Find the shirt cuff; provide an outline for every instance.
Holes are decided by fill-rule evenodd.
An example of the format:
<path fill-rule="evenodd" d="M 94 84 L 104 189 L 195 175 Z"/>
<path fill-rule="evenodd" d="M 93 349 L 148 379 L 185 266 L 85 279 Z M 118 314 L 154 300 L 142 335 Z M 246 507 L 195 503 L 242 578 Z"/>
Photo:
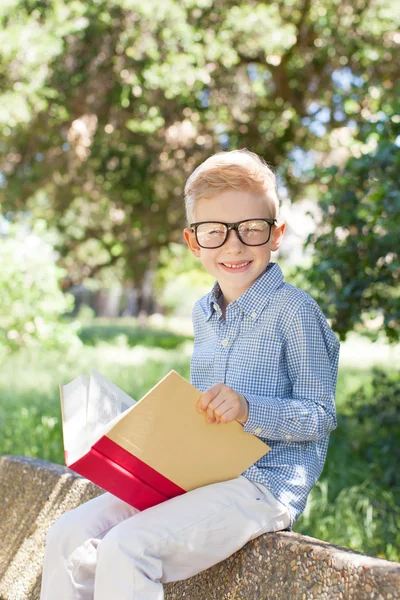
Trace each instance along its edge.
<path fill-rule="evenodd" d="M 260 437 L 269 437 L 269 433 L 275 429 L 278 424 L 273 422 L 273 418 L 269 418 L 268 422 L 266 422 L 266 415 L 268 408 L 268 400 L 265 398 L 259 398 L 244 394 L 244 396 L 248 402 L 249 408 L 248 418 L 244 425 L 244 430 L 246 433 L 253 434 Z M 272 414 L 275 411 L 271 411 Z"/>

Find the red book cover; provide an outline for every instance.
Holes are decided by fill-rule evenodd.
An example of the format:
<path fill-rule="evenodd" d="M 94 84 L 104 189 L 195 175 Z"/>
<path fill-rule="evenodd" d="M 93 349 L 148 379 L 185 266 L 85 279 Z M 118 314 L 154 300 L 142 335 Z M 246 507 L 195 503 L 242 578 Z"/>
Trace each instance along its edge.
<path fill-rule="evenodd" d="M 68 467 L 114 495 L 138 509 L 143 510 L 185 492 L 182 488 L 165 478 L 159 473 L 104 436 L 85 454 Z"/>

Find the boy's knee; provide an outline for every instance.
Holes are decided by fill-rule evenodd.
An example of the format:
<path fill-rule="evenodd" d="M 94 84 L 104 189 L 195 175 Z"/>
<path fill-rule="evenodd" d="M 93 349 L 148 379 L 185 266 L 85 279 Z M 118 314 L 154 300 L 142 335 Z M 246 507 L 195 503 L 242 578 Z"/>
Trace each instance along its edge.
<path fill-rule="evenodd" d="M 98 557 L 99 561 L 103 561 L 107 562 L 110 558 L 116 555 L 125 545 L 123 540 L 123 536 L 121 531 L 118 527 L 114 527 L 105 535 L 100 544 L 98 550 Z M 135 541 L 135 537 L 136 536 L 132 535 L 130 546 L 130 550 L 133 556 L 134 556 L 136 552 Z"/>
<path fill-rule="evenodd" d="M 146 535 L 138 528 L 129 527 L 129 531 L 125 528 L 123 523 L 116 526 L 105 535 L 100 544 L 98 550 L 98 554 L 99 560 L 107 562 L 109 558 L 115 556 L 119 553 L 122 552 L 129 555 L 133 560 L 144 552 L 150 541 L 146 539 Z"/>
<path fill-rule="evenodd" d="M 69 545 L 72 549 L 81 544 L 87 536 L 84 525 L 79 519 L 75 518 L 74 510 L 66 512 L 58 518 L 48 531 L 46 538 L 46 545 L 47 551 L 56 551 Z"/>
<path fill-rule="evenodd" d="M 97 557 L 98 572 L 103 573 L 114 565 L 115 567 L 128 569 L 127 572 L 131 573 L 132 569 L 138 569 L 150 579 L 154 581 L 161 581 L 163 571 L 162 562 L 162 557 L 159 553 L 160 549 L 158 544 L 154 542 L 154 536 L 139 527 L 126 529 L 116 526 L 114 529 L 108 532 L 99 545 Z"/>

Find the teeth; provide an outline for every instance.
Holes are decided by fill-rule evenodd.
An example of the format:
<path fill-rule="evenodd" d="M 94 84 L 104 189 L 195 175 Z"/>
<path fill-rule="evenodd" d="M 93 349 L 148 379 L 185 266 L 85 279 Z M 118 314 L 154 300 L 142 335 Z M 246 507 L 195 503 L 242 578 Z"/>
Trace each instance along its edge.
<path fill-rule="evenodd" d="M 251 261 L 247 261 L 247 262 L 242 263 L 238 265 L 238 264 L 223 263 L 227 267 L 235 269 L 240 268 L 247 265 Z"/>

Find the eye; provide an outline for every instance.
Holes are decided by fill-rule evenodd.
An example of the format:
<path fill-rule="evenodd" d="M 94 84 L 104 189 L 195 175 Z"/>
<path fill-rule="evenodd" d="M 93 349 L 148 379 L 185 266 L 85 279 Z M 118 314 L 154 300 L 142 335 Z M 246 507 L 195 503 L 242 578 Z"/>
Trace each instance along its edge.
<path fill-rule="evenodd" d="M 265 227 L 263 223 L 249 223 L 245 228 L 245 233 L 255 233 L 264 231 Z"/>
<path fill-rule="evenodd" d="M 218 238 L 219 241 L 225 234 L 224 226 L 218 223 L 214 223 L 210 222 L 211 223 L 206 223 L 199 225 L 197 232 L 200 237 L 209 239 L 214 238 Z"/>
<path fill-rule="evenodd" d="M 210 228 L 205 231 L 206 235 L 213 236 L 215 236 L 223 234 L 223 228 L 217 225 Z"/>

